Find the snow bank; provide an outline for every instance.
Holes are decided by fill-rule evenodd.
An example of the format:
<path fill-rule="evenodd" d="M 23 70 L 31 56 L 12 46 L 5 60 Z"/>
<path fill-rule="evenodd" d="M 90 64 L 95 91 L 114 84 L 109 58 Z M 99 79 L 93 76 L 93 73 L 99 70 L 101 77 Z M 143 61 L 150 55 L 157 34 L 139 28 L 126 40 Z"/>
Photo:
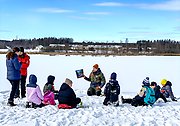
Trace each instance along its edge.
<path fill-rule="evenodd" d="M 103 106 L 102 101 L 103 103 L 104 97 L 94 96 L 90 97 L 86 95 L 86 91 L 81 91 L 77 90 L 76 93 L 81 94 L 80 98 L 82 99 L 85 108 L 71 109 L 59 109 L 55 106 L 50 105 L 42 108 L 32 109 L 34 108 L 25 108 L 26 99 L 16 99 L 15 101 L 18 105 L 14 107 L 10 107 L 6 105 L 7 99 L 9 95 L 9 92 L 0 92 L 0 125 L 7 126 L 37 126 L 102 126 L 106 125 L 111 126 L 122 126 L 126 125 L 130 126 L 133 125 L 140 126 L 144 125 L 149 126 L 155 125 L 156 126 L 168 125 L 178 126 L 180 123 L 180 102 L 175 102 L 163 103 L 161 100 L 152 107 L 148 106 L 149 107 L 134 107 L 128 104 L 121 104 L 117 107 L 109 106 Z M 128 92 L 127 94 L 122 94 L 126 97 L 129 96 Z"/>

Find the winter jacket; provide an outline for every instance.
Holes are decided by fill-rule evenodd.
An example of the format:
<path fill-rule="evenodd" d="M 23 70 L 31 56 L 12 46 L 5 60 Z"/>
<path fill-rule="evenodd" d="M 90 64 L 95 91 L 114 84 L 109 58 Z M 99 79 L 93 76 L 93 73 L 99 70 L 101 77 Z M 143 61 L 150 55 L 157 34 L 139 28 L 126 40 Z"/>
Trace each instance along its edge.
<path fill-rule="evenodd" d="M 175 99 L 174 95 L 172 91 L 172 87 L 171 89 L 172 83 L 170 81 L 166 81 L 168 82 L 161 88 L 161 92 L 166 98 L 170 98 L 169 97 L 173 100 Z"/>
<path fill-rule="evenodd" d="M 21 70 L 21 75 L 26 76 L 27 76 L 27 68 L 29 67 L 30 61 L 30 57 L 25 53 L 21 55 L 18 57 L 19 62 L 22 64 L 21 68 L 20 72 Z"/>
<path fill-rule="evenodd" d="M 154 89 L 155 93 L 155 97 L 157 101 L 160 97 L 161 98 L 165 101 L 163 102 L 167 102 L 166 98 L 164 96 L 161 92 L 160 90 L 160 86 L 158 84 Z"/>
<path fill-rule="evenodd" d="M 63 83 L 60 88 L 59 92 L 58 97 L 59 104 L 67 104 L 71 106 L 71 105 L 75 105 L 76 101 L 76 96 L 74 91 L 73 90 L 68 84 L 64 83 Z"/>
<path fill-rule="evenodd" d="M 15 53 L 14 57 L 8 60 L 7 58 L 6 60 L 7 74 L 7 79 L 10 80 L 20 80 L 21 77 L 20 72 L 21 65 L 19 61 L 18 62 L 18 57 Z"/>
<path fill-rule="evenodd" d="M 27 100 L 30 102 L 32 102 L 38 105 L 40 105 L 42 103 L 43 97 L 42 93 L 41 92 L 40 87 L 36 84 L 37 80 L 37 77 L 34 75 L 30 75 L 29 80 L 29 84 L 27 84 L 27 89 L 26 87 L 27 92 L 26 90 L 27 94 Z"/>
<path fill-rule="evenodd" d="M 50 104 L 51 105 L 55 105 L 56 103 L 55 102 L 55 98 L 53 97 L 55 97 L 53 92 L 52 91 L 48 91 L 44 94 L 44 98 L 43 103 L 46 105 Z"/>
<path fill-rule="evenodd" d="M 114 102 L 118 101 L 118 96 L 120 93 L 120 88 L 119 84 L 117 80 L 110 80 L 106 85 L 104 91 L 104 95 L 108 98 L 110 102 Z"/>
<path fill-rule="evenodd" d="M 144 102 L 148 105 L 153 105 L 154 104 L 156 100 L 155 96 L 155 92 L 153 88 L 152 90 L 152 88 L 148 86 L 144 86 L 146 89 L 146 93 L 144 98 Z"/>
<path fill-rule="evenodd" d="M 99 67 L 98 70 L 95 72 L 92 71 L 89 76 L 89 78 L 85 77 L 85 81 L 86 80 L 91 82 L 90 87 L 95 87 L 100 86 L 101 88 L 105 85 L 106 81 L 104 76 Z"/>

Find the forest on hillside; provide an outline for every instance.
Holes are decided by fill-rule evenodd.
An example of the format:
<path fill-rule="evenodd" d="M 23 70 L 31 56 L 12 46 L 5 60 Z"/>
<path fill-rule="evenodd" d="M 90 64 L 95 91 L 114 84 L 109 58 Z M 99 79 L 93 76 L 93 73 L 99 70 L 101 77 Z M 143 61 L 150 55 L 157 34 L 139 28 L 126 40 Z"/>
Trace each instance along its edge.
<path fill-rule="evenodd" d="M 22 46 L 26 49 L 34 49 L 38 46 L 42 45 L 41 52 L 51 52 L 62 53 L 60 52 L 67 53 L 71 53 L 82 54 L 87 55 L 85 54 L 112 55 L 137 55 L 142 54 L 151 55 L 172 54 L 180 54 L 180 42 L 168 39 L 164 40 L 152 40 L 154 41 L 148 40 L 140 40 L 135 43 L 125 42 L 127 43 L 117 42 L 91 42 L 93 41 L 74 42 L 73 38 L 62 38 L 48 37 L 50 38 L 26 39 L 14 40 L 10 41 L 4 40 L 0 40 L 0 49 L 5 49 L 7 45 L 8 46 L 12 47 L 12 48 L 16 46 L 18 47 Z"/>

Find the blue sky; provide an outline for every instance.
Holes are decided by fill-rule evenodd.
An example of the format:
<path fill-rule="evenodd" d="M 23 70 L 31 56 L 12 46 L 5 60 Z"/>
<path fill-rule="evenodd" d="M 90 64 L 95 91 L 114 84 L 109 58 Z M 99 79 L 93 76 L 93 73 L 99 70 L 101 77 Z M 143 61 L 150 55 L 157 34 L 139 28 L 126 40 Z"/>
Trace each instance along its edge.
<path fill-rule="evenodd" d="M 44 0 L 0 0 L 0 39 L 12 40 L 17 38 L 22 39 L 42 38 L 47 37 L 69 37 L 74 39 L 74 41 L 101 41 L 105 42 L 107 41 L 111 42 L 113 41 L 118 42 L 122 41 L 124 42 L 127 37 L 130 42 L 135 42 L 138 40 L 173 39 L 172 40 L 180 41 L 180 0 L 112 0 Z"/>

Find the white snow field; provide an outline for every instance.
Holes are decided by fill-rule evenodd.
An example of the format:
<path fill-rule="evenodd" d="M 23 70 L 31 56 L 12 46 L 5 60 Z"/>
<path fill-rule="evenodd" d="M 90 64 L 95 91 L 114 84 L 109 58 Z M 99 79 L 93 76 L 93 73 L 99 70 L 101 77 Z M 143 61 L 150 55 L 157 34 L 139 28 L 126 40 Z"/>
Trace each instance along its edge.
<path fill-rule="evenodd" d="M 83 103 L 84 108 L 72 109 L 58 109 L 56 104 L 55 106 L 50 105 L 42 108 L 32 109 L 34 108 L 25 108 L 26 98 L 14 99 L 17 106 L 13 107 L 7 106 L 7 102 L 10 92 L 11 86 L 6 77 L 6 73 L 5 54 L 0 54 L 0 86 L 1 84 L 0 93 L 0 126 L 71 126 L 135 126 L 180 126 L 180 101 L 176 102 L 171 102 L 165 103 L 160 99 L 152 106 L 138 107 L 134 107 L 128 104 L 122 104 L 120 99 L 120 106 L 116 107 L 112 106 L 104 106 L 103 104 L 104 96 L 99 97 L 94 95 L 90 97 L 86 95 L 86 91 L 88 88 L 90 83 L 81 78 L 79 79 L 76 78 L 75 70 L 80 69 L 84 69 L 85 76 L 88 76 L 91 71 L 94 64 L 98 63 L 108 82 L 111 72 L 117 72 L 117 79 L 121 87 L 121 92 L 120 97 L 122 94 L 125 98 L 134 97 L 141 88 L 142 82 L 145 77 L 150 77 L 150 81 L 156 81 L 159 85 L 162 78 L 164 78 L 171 81 L 173 85 L 172 88 L 176 97 L 179 98 L 180 94 L 180 76 L 180 57 L 176 56 L 124 56 L 108 57 L 100 56 L 96 57 L 90 56 L 59 56 L 37 55 L 30 55 L 31 64 L 28 70 L 28 76 L 31 74 L 35 74 L 38 79 L 37 83 L 40 87 L 42 89 L 47 80 L 48 75 L 53 75 L 56 77 L 55 82 L 55 88 L 58 89 L 67 77 L 73 81 L 73 88 L 77 96 L 81 98 Z M 55 102 L 58 104 L 58 101 Z M 28 84 L 28 77 L 27 82 Z"/>

